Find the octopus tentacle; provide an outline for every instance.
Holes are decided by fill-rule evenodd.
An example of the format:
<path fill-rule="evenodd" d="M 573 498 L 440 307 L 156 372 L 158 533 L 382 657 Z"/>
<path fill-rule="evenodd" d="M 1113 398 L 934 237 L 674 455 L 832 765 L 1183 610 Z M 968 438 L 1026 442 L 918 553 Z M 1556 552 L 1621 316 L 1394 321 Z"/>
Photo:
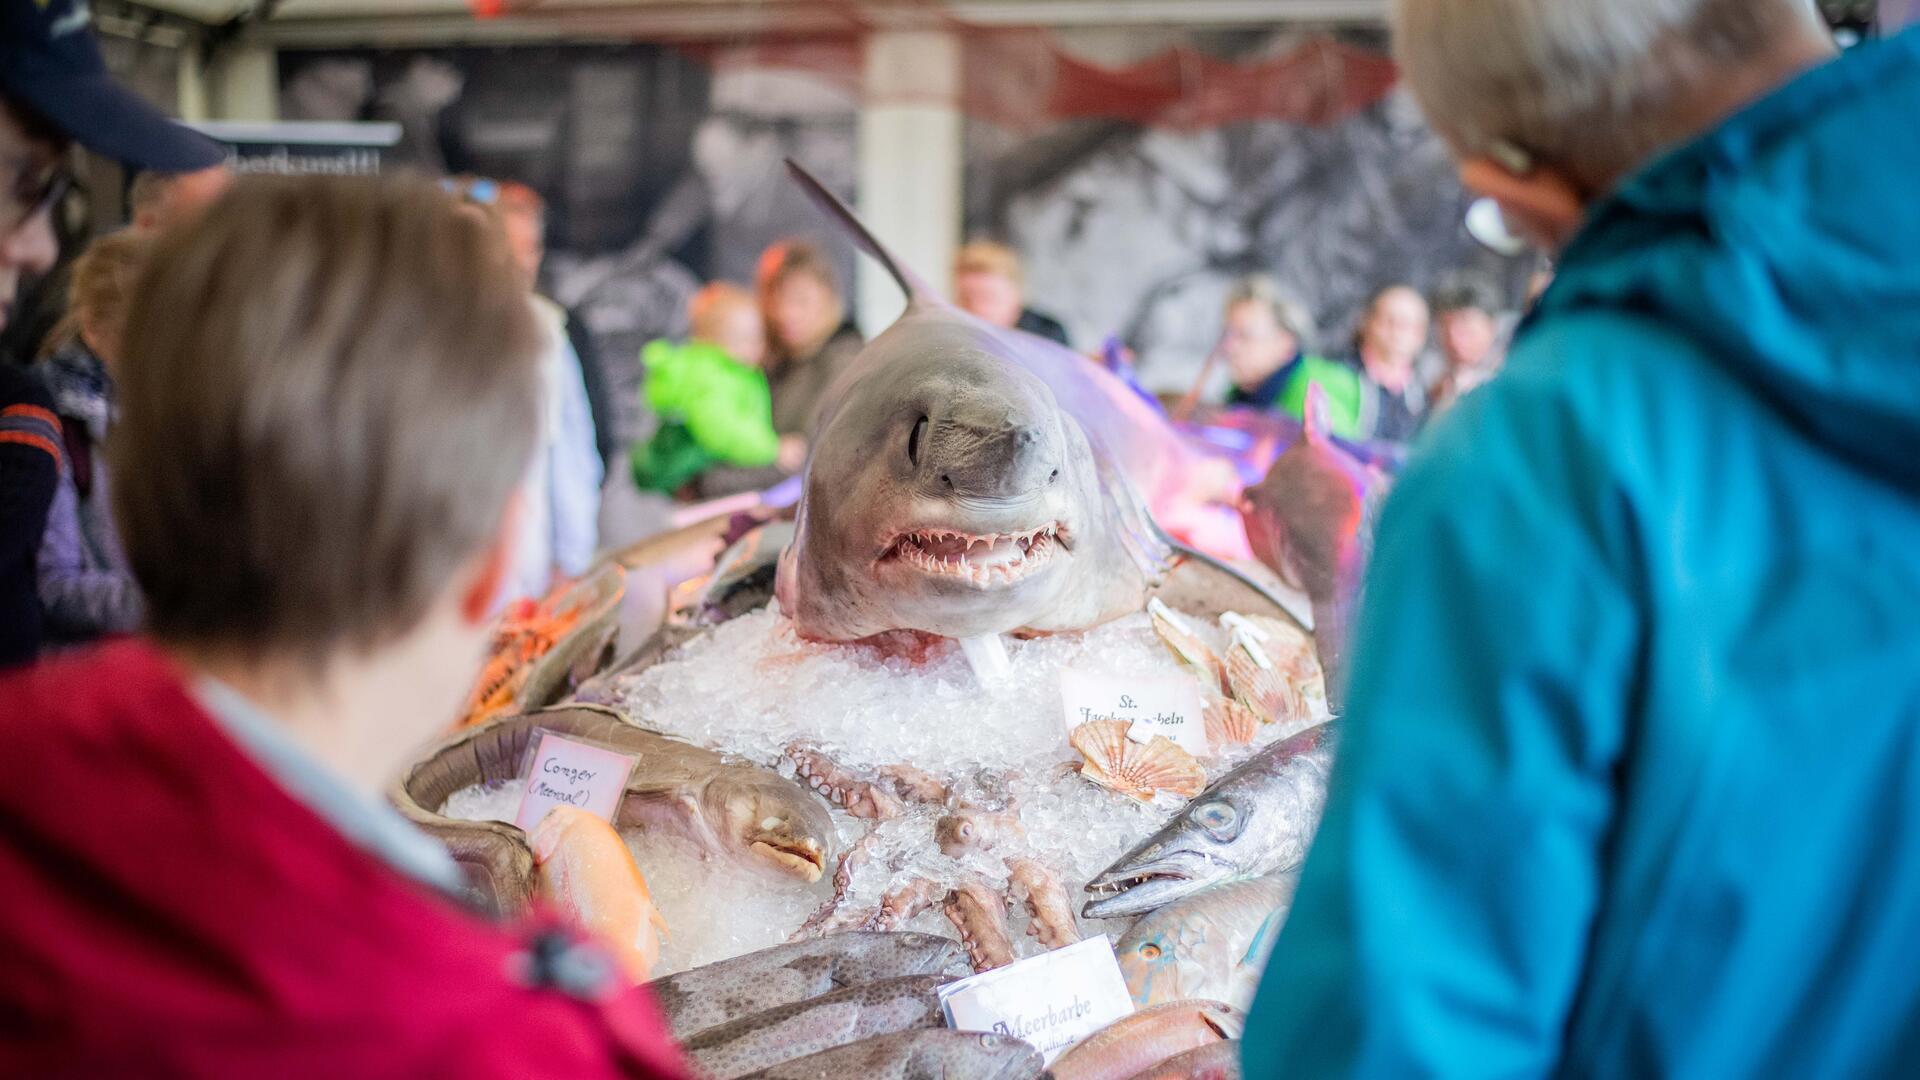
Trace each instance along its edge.
<path fill-rule="evenodd" d="M 1005 919 L 1005 903 L 1001 896 L 977 882 L 966 882 L 947 894 L 943 911 L 959 932 L 976 974 L 1011 963 L 1015 958 Z"/>
<path fill-rule="evenodd" d="M 818 750 L 800 742 L 787 747 L 785 756 L 795 764 L 799 778 L 831 802 L 855 817 L 878 821 L 888 820 L 905 813 L 905 806 L 899 797 L 880 785 L 862 779 Z"/>
<path fill-rule="evenodd" d="M 978 810 L 958 810 L 940 819 L 934 826 L 934 838 L 941 851 L 950 857 L 958 858 L 970 851 L 986 851 L 1024 838 L 1025 834 L 1017 814 L 1011 811 L 996 813 Z"/>
<path fill-rule="evenodd" d="M 1066 890 L 1058 875 L 1045 865 L 1031 858 L 1013 857 L 1006 860 L 1011 882 L 1016 891 L 1023 895 L 1031 918 L 1028 932 L 1048 949 L 1056 949 L 1076 942 L 1081 939 Z"/>

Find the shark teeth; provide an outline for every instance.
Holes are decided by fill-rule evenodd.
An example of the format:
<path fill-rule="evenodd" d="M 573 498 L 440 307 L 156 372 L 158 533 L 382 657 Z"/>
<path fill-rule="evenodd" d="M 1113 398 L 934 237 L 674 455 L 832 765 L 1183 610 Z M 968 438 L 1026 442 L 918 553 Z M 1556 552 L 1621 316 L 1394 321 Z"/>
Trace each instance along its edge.
<path fill-rule="evenodd" d="M 1048 563 L 1061 545 L 1061 526 L 1056 522 L 1030 531 L 980 534 L 941 528 L 914 529 L 898 534 L 890 544 L 882 561 L 897 561 L 927 575 L 949 578 L 985 587 L 1009 584 L 1028 576 Z"/>

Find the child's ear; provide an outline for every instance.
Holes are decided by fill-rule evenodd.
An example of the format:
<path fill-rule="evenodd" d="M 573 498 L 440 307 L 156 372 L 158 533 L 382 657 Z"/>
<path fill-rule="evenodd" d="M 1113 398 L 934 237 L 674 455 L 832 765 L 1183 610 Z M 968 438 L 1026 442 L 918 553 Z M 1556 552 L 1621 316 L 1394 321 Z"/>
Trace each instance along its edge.
<path fill-rule="evenodd" d="M 522 494 L 517 490 L 508 498 L 493 536 L 481 554 L 474 571 L 460 597 L 460 614 L 471 626 L 489 622 L 497 608 L 517 546 L 520 522 L 524 511 Z"/>

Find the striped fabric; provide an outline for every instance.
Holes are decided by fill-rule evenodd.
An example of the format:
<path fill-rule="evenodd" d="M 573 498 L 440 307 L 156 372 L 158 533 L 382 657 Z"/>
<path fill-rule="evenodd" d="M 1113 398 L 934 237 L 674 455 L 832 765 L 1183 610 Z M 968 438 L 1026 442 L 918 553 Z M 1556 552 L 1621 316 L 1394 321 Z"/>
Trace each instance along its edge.
<path fill-rule="evenodd" d="M 0 445 L 17 444 L 42 449 L 54 458 L 56 465 L 61 464 L 63 459 L 60 424 L 56 416 L 47 409 L 27 404 L 16 404 L 0 409 Z"/>

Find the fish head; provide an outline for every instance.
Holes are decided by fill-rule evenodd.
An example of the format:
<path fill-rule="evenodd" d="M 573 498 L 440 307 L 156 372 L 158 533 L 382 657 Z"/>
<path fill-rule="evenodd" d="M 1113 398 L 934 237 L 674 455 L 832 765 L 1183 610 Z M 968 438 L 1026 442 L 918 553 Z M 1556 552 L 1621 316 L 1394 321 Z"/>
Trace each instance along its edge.
<path fill-rule="evenodd" d="M 740 768 L 715 777 L 696 796 L 700 815 L 727 850 L 744 853 L 754 864 L 809 882 L 818 881 L 833 853 L 835 830 L 825 806 L 799 786 L 775 774 Z"/>
<path fill-rule="evenodd" d="M 982 1080 L 1023 1080 L 1038 1075 L 1043 1066 L 1042 1053 L 1030 1043 L 1012 1036 L 989 1032 L 970 1032 L 971 1042 L 964 1060 L 952 1062 L 956 1066 L 937 1075 L 978 1077 Z"/>
<path fill-rule="evenodd" d="M 1099 622 L 1108 589 L 1096 568 L 1118 563 L 1093 450 L 1078 422 L 1061 408 L 1048 384 L 1001 353 L 1003 339 L 956 312 L 913 311 L 869 344 L 816 437 L 794 540 L 783 558 L 778 596 L 803 637 L 844 642 L 902 629 L 958 638 L 1005 632 L 1067 618 Z"/>
<path fill-rule="evenodd" d="M 1083 907 L 1084 918 L 1113 918 L 1140 915 L 1185 898 L 1213 884 L 1241 876 L 1248 872 L 1237 848 L 1253 820 L 1257 809 L 1241 797 L 1215 788 L 1205 792 L 1156 835 L 1091 880 L 1085 889 L 1094 896 Z"/>
<path fill-rule="evenodd" d="M 1178 944 L 1166 930 L 1158 926 L 1147 928 L 1136 926 L 1116 947 L 1117 960 L 1136 1007 L 1143 1008 L 1191 996 L 1183 986 L 1181 956 Z"/>

